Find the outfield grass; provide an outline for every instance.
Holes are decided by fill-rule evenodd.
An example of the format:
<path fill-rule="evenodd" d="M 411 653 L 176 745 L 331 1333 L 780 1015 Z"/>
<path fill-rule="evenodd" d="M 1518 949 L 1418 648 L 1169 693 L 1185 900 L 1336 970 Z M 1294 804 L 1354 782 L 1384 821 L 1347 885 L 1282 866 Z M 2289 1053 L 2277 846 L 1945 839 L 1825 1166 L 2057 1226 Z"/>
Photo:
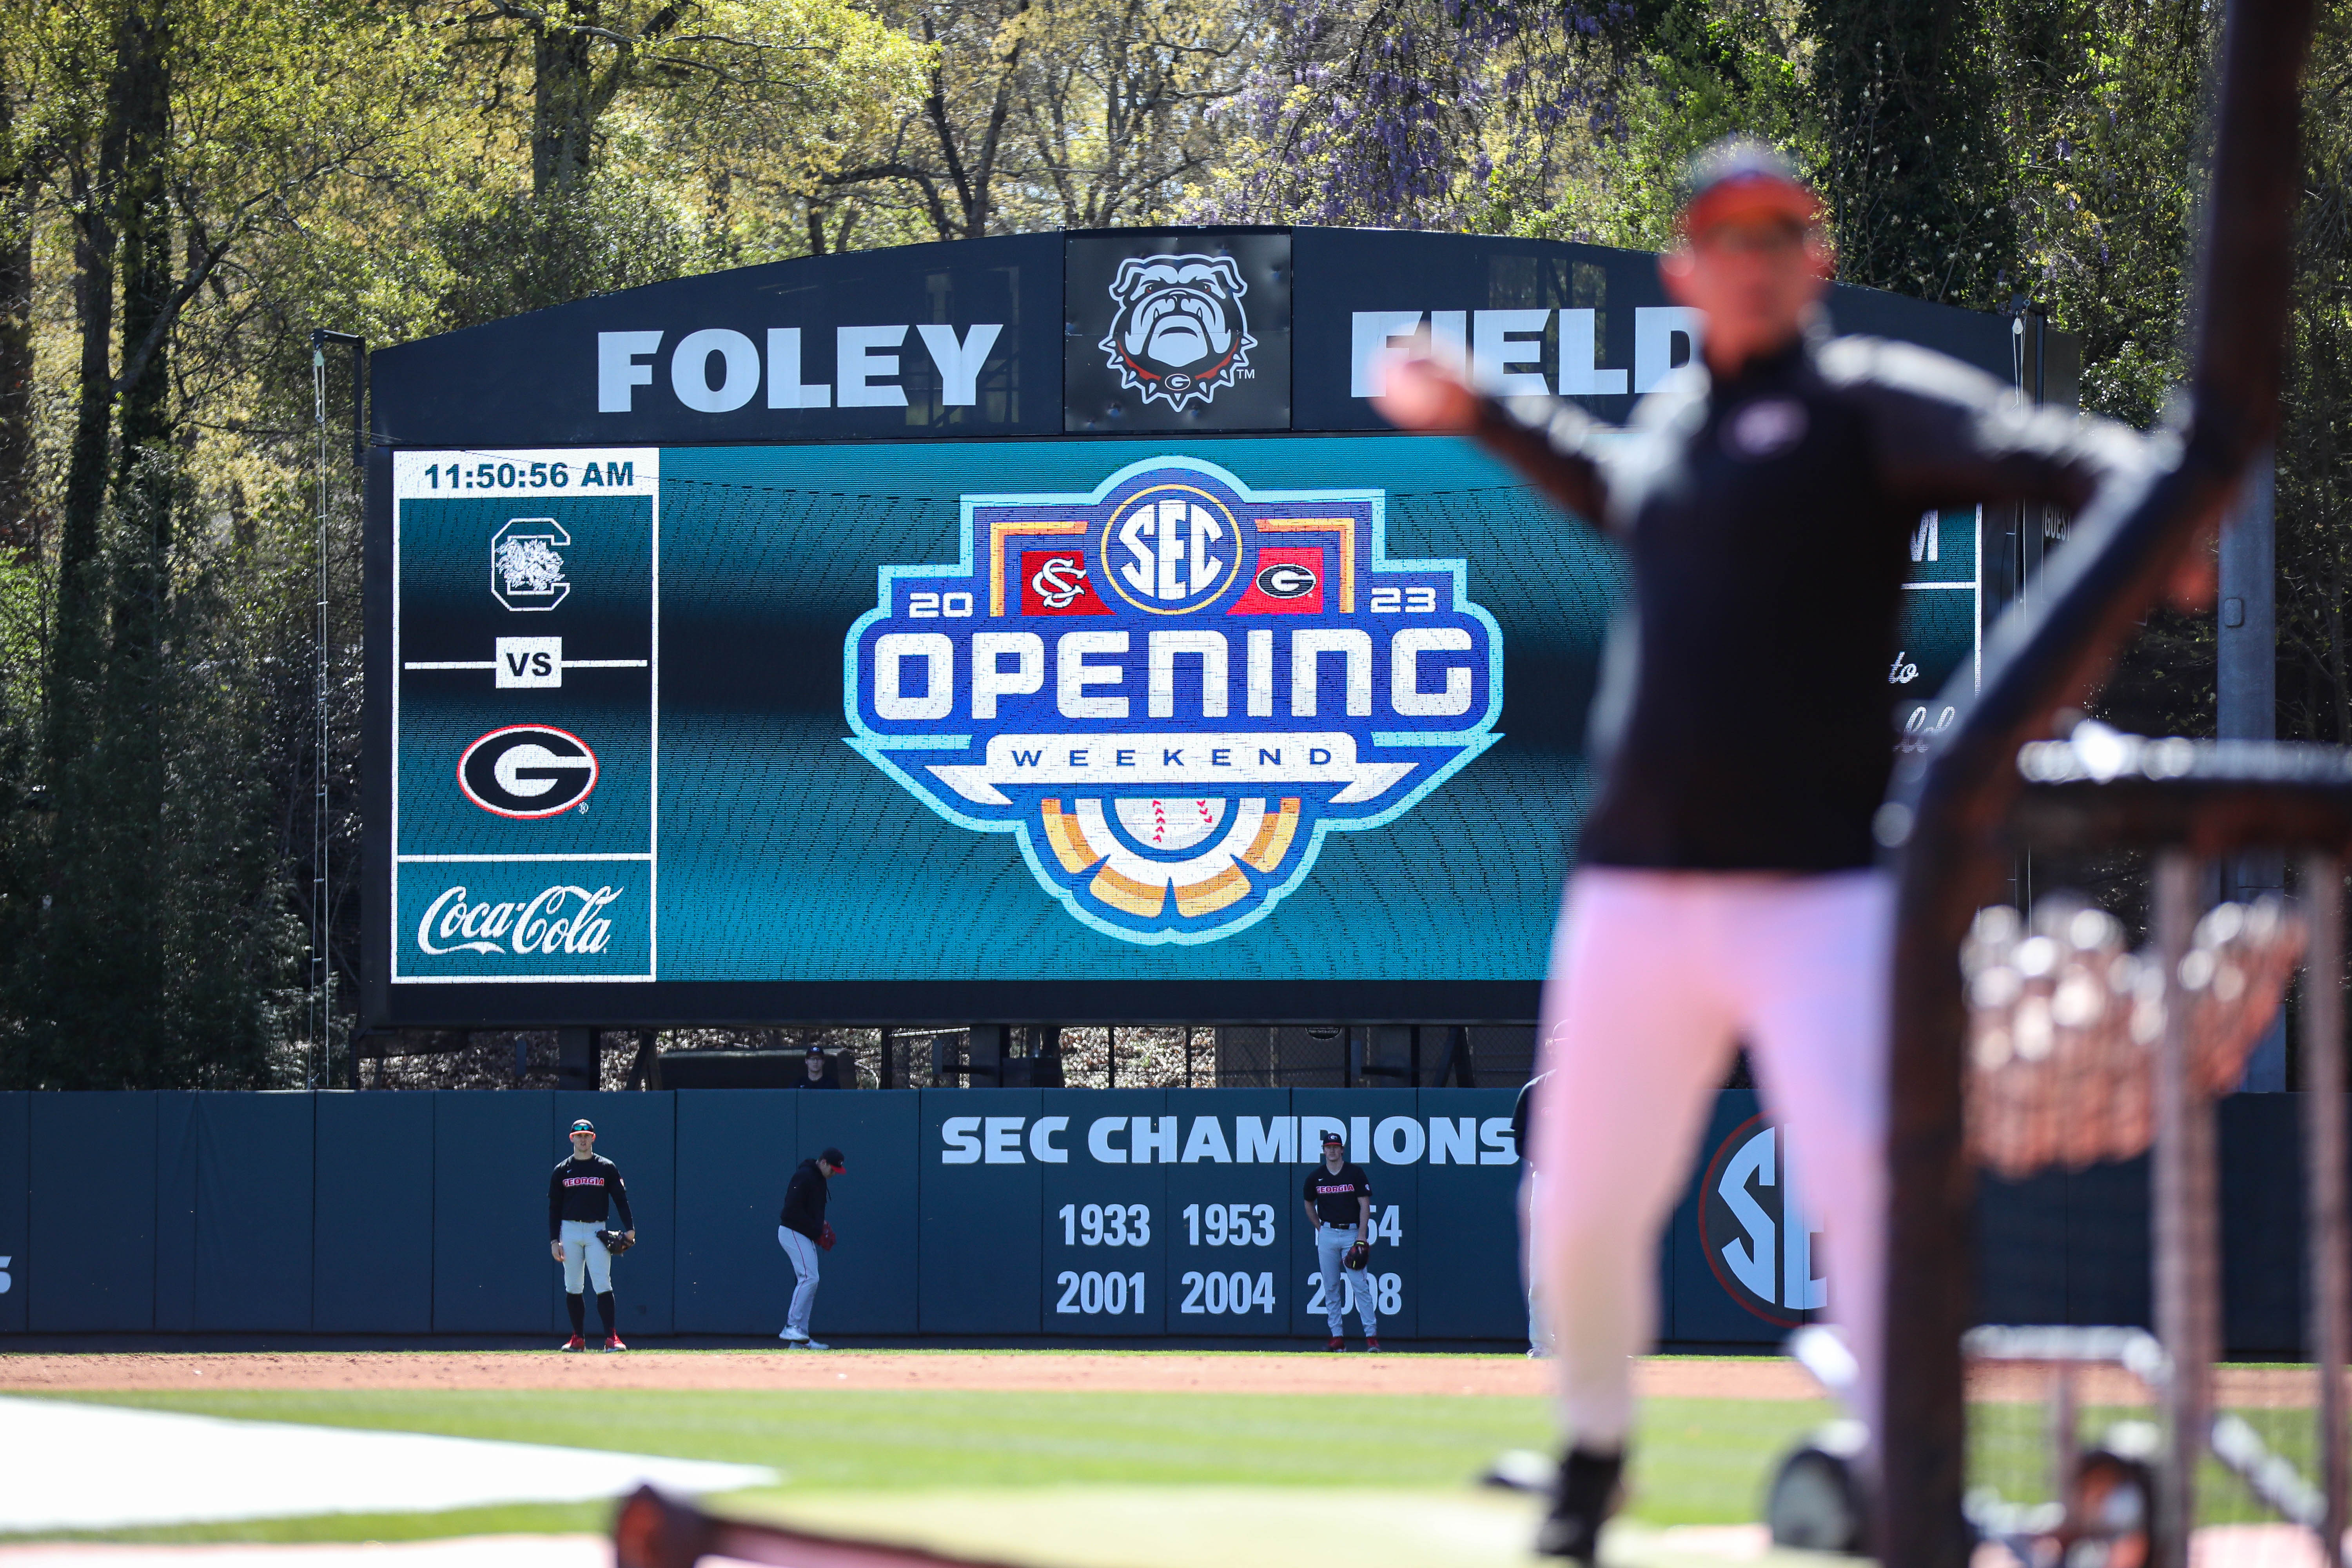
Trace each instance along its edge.
<path fill-rule="evenodd" d="M 81 1401 L 241 1418 L 574 1446 L 770 1466 L 786 1477 L 764 1500 L 824 1493 L 1093 1485 L 1398 1489 L 1447 1488 L 1471 1481 L 1504 1448 L 1549 1448 L 1554 1439 L 1544 1401 L 1497 1397 L 872 1391 L 409 1391 L 168 1392 L 77 1394 Z M 1656 1524 L 1752 1520 L 1768 1467 L 1793 1436 L 1829 1414 L 1824 1405 L 1681 1398 L 1647 1402 L 1634 1467 L 1632 1515 Z M 602 1529 L 608 1514 L 604 1505 L 527 1506 L 389 1517 L 336 1516 L 105 1532 L 90 1538 L 122 1540 L 381 1540 L 491 1531 Z"/>

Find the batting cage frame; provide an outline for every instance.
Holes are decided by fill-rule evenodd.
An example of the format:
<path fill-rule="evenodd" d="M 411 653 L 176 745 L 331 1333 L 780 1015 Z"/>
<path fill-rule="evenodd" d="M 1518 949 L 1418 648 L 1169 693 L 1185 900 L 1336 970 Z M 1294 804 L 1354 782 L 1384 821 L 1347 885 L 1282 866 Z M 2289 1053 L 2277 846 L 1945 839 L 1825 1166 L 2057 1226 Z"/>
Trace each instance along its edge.
<path fill-rule="evenodd" d="M 2227 10 L 2210 189 L 2205 202 L 2189 396 L 2169 424 L 2165 463 L 2084 515 L 2043 572 L 2043 590 L 1991 630 L 1979 690 L 1947 689 L 1963 716 L 1898 775 L 1881 832 L 1896 847 L 1897 913 L 1893 976 L 1889 1233 L 1885 1285 L 1886 1366 L 1876 1427 L 1883 1440 L 1873 1535 L 1882 1561 L 1904 1568 L 1963 1568 L 1974 1544 L 1964 1511 L 1967 1424 L 1962 1347 L 1973 1306 L 1974 1182 L 1963 1112 L 1969 1026 L 1958 953 L 1977 910 L 1996 897 L 2017 835 L 2071 811 L 2082 831 L 2164 850 L 2158 893 L 2159 949 L 2176 958 L 2184 948 L 2197 861 L 2261 844 L 2310 851 L 2315 884 L 2339 897 L 2352 774 L 2320 780 L 2329 759 L 2207 745 L 2186 770 L 2050 785 L 2052 807 L 2028 806 L 2020 751 L 2100 679 L 2183 559 L 2229 506 L 2252 459 L 2278 426 L 2294 208 L 2300 194 L 2299 82 L 2311 26 L 2310 0 L 2231 0 Z M 2211 1107 L 2183 1090 L 2159 1107 L 2158 1205 L 2158 1324 L 2172 1363 L 2161 1469 L 2177 1479 L 2206 1447 L 2204 1378 L 2214 1347 Z M 2343 1467 L 2340 1375 L 2326 1387 L 2329 1563 L 2340 1561 Z M 2184 1563 L 2194 1500 L 2187 1485 L 2159 1483 L 2158 1563 Z M 2343 1354 L 2341 1246 L 2335 1267 L 2315 1270 L 2321 1352 Z M 2315 965 L 2307 1026 L 2341 1019 L 2340 971 Z M 2340 942 L 2336 896 L 2314 900 L 2315 949 Z M 2341 1173 L 2334 1199 L 2312 1206 L 2341 1239 Z M 2182 1048 L 2173 1006 L 2158 1062 L 2172 1065 Z M 2335 1058 L 2341 1028 L 2310 1057 Z M 2292 798 L 2310 807 L 2303 816 L 2275 808 Z"/>

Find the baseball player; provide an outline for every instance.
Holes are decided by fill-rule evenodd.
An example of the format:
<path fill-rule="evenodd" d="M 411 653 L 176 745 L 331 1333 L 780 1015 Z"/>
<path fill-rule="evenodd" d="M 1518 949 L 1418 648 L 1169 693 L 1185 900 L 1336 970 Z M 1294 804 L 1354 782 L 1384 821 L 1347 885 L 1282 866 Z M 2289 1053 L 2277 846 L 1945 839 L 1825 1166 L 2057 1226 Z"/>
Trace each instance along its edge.
<path fill-rule="evenodd" d="M 1622 539 L 1633 568 L 1633 606 L 1594 704 L 1595 751 L 1607 773 L 1582 831 L 1550 962 L 1533 1150 L 1540 1184 L 1542 1302 L 1556 1338 L 1567 1451 L 1540 1551 L 1590 1563 L 1615 1497 L 1632 1413 L 1631 1360 L 1654 1343 L 1656 1244 L 1736 1041 L 1744 1038 L 1825 1219 L 1833 1311 L 1857 1358 L 1856 1413 L 1876 1416 L 1885 1227 L 1890 877 L 1876 868 L 1878 813 L 1893 765 L 1889 680 L 1908 540 L 1929 512 L 2002 501 L 2053 502 L 2074 512 L 2146 484 L 2152 468 L 2140 438 L 2115 424 L 2021 407 L 2012 389 L 1940 355 L 1897 342 L 1821 335 L 1819 306 L 1834 268 L 1817 196 L 1770 148 L 1738 139 L 1710 147 L 1686 171 L 1679 243 L 1659 261 L 1667 292 L 1700 315 L 1699 352 L 1645 397 L 1625 433 L 1605 430 L 1565 402 L 1480 397 L 1449 368 L 1423 358 L 1396 365 L 1381 408 L 1400 426 L 1474 433 L 1571 512 Z"/>
<path fill-rule="evenodd" d="M 845 1172 L 845 1159 L 839 1148 L 826 1147 L 815 1156 L 800 1163 L 789 1182 L 776 1234 L 797 1279 L 786 1321 L 778 1337 L 790 1345 L 822 1351 L 832 1347 L 811 1337 L 809 1327 L 820 1276 L 819 1254 L 833 1245 L 833 1231 L 824 1219 L 831 1179 Z"/>
<path fill-rule="evenodd" d="M 594 1284 L 600 1317 L 606 1330 L 604 1350 L 613 1353 L 627 1349 L 617 1333 L 617 1317 L 611 1280 L 611 1254 L 601 1236 L 610 1208 L 617 1208 L 627 1246 L 635 1243 L 633 1217 L 622 1177 L 613 1162 L 595 1153 L 593 1123 L 583 1118 L 571 1124 L 572 1155 L 554 1167 L 549 1191 L 549 1220 L 552 1258 L 563 1267 L 567 1307 L 572 1333 L 561 1349 L 566 1352 L 584 1352 L 583 1272 Z"/>
<path fill-rule="evenodd" d="M 1343 1320 L 1349 1296 L 1352 1295 L 1363 1324 L 1367 1352 L 1380 1352 L 1375 1294 L 1367 1274 L 1371 1237 L 1371 1184 L 1363 1170 L 1347 1159 L 1344 1142 L 1336 1131 L 1326 1130 L 1322 1138 L 1322 1160 L 1307 1171 L 1302 1193 L 1307 1213 L 1314 1235 L 1329 1332 L 1327 1351 L 1344 1352 Z"/>
<path fill-rule="evenodd" d="M 1538 1074 L 1523 1086 L 1516 1100 L 1512 1121 L 1513 1146 L 1522 1153 L 1523 1174 L 1517 1191 L 1523 1287 L 1528 1310 L 1529 1358 L 1543 1358 L 1552 1353 L 1552 1342 L 1541 1306 L 1541 1277 L 1536 1251 L 1542 1216 L 1538 1173 L 1532 1159 L 1533 1143 L 1531 1136 L 1534 1110 L 1542 1085 L 1550 1075 Z"/>

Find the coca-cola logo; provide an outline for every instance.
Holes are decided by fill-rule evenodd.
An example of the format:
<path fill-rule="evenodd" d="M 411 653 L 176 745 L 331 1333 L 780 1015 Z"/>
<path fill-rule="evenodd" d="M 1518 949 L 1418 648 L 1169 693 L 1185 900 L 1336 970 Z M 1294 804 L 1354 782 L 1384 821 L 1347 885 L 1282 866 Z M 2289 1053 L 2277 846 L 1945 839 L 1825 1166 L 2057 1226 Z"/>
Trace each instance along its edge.
<path fill-rule="evenodd" d="M 572 885 L 550 886 L 527 901 L 471 901 L 467 887 L 448 887 L 426 910 L 416 929 L 417 946 L 425 953 L 437 955 L 459 952 L 524 956 L 597 954 L 605 951 L 612 935 L 611 921 L 601 913 L 622 895 L 624 889 L 604 885 L 593 890 Z"/>

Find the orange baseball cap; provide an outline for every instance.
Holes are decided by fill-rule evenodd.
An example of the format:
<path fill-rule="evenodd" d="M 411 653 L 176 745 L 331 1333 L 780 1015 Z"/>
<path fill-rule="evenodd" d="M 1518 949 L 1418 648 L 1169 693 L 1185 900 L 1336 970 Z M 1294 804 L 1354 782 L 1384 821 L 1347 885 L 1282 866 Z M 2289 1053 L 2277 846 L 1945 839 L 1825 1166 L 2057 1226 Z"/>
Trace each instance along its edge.
<path fill-rule="evenodd" d="M 1737 136 L 1719 141 L 1695 156 L 1685 169 L 1683 181 L 1681 226 L 1685 236 L 1695 237 L 1709 226 L 1736 217 L 1781 216 L 1803 228 L 1820 222 L 1823 212 L 1819 197 L 1801 177 L 1789 159 L 1768 144 L 1749 137 Z"/>

